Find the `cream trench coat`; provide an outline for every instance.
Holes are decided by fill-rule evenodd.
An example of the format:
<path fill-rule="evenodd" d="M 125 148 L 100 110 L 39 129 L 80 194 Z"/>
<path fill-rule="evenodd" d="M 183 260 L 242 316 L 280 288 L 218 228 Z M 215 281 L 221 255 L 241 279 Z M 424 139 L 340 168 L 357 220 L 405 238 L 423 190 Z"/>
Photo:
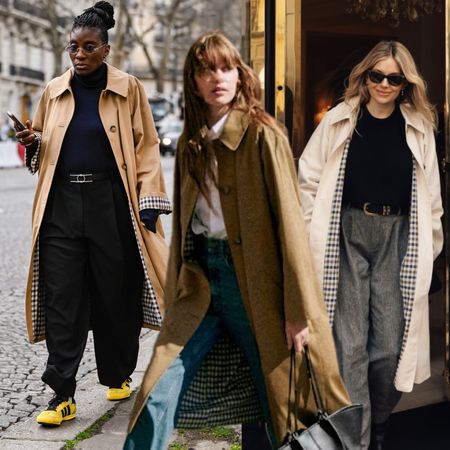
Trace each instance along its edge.
<path fill-rule="evenodd" d="M 417 267 L 414 274 L 412 294 L 412 310 L 410 316 L 405 318 L 409 324 L 409 330 L 404 337 L 403 347 L 396 374 L 395 385 L 398 391 L 411 392 L 414 383 L 421 383 L 430 376 L 430 359 L 428 293 L 431 280 L 433 262 L 442 250 L 443 240 L 441 217 L 443 213 L 438 166 L 433 129 L 411 106 L 401 103 L 400 108 L 406 124 L 406 139 L 415 161 L 417 212 L 417 235 L 415 240 L 410 237 L 408 247 L 415 241 L 417 245 Z M 340 166 L 347 140 L 352 133 L 351 113 L 360 100 L 354 99 L 349 103 L 342 102 L 327 113 L 311 137 L 299 161 L 299 175 L 302 204 L 311 247 L 319 279 L 323 283 L 326 248 L 332 213 L 332 205 L 335 194 Z"/>
<path fill-rule="evenodd" d="M 99 106 L 100 117 L 112 148 L 128 199 L 133 224 L 145 275 L 142 298 L 144 327 L 159 328 L 163 312 L 163 292 L 168 254 L 161 223 L 157 222 L 157 234 L 146 230 L 139 220 L 139 210 L 147 208 L 159 209 L 163 214 L 172 211 L 166 194 L 160 162 L 159 143 L 146 94 L 142 84 L 135 78 L 109 65 L 107 65 L 107 85 L 100 95 Z M 34 200 L 32 218 L 32 251 L 26 293 L 26 310 L 28 334 L 31 342 L 36 342 L 45 338 L 44 307 L 44 292 L 41 272 L 39 268 L 39 232 L 64 136 L 74 113 L 75 103 L 70 84 L 74 69 L 70 69 L 61 76 L 52 80 L 45 89 L 41 97 L 33 122 L 34 131 L 41 133 L 42 139 L 39 147 L 31 162 L 30 172 L 40 172 Z"/>
<path fill-rule="evenodd" d="M 333 411 L 349 402 L 348 395 L 339 374 L 333 340 L 307 240 L 299 199 L 298 185 L 290 148 L 286 138 L 277 134 L 267 126 L 248 125 L 246 117 L 241 111 L 231 111 L 226 121 L 221 135 L 213 144 L 218 164 L 218 185 L 221 205 L 234 265 L 244 305 L 257 342 L 274 427 L 279 440 L 286 435 L 290 357 L 285 335 L 285 320 L 307 320 L 310 332 L 310 352 L 327 410 Z M 192 255 L 192 233 L 190 225 L 199 190 L 189 173 L 184 161 L 185 141 L 182 136 L 178 145 L 175 171 L 173 225 L 168 274 L 165 293 L 167 312 L 131 415 L 129 431 L 132 429 L 153 388 L 200 324 L 210 305 L 210 290 L 206 276 Z M 211 350 L 184 397 L 177 425 L 188 428 L 238 423 L 257 420 L 260 416 L 252 408 L 260 403 L 250 395 L 252 382 L 246 360 L 235 365 L 236 346 L 227 352 L 222 345 L 222 350 Z M 300 383 L 303 400 L 307 399 L 310 389 L 304 378 Z"/>

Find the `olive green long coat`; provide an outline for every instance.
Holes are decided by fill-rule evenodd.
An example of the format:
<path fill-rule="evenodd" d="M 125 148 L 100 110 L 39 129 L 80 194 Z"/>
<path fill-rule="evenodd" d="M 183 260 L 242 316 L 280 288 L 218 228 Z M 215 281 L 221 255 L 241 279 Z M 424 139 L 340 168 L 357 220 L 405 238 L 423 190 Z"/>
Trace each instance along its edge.
<path fill-rule="evenodd" d="M 127 196 L 131 216 L 145 274 L 142 297 L 144 327 L 159 328 L 163 312 L 163 288 L 167 267 L 168 249 L 164 239 L 161 222 L 157 222 L 157 233 L 150 232 L 140 223 L 139 210 L 150 208 L 159 209 L 161 213 L 169 213 L 171 209 L 170 203 L 167 198 L 160 161 L 159 142 L 154 125 L 147 97 L 142 84 L 134 77 L 107 64 L 107 85 L 100 95 L 99 106 L 99 114 L 110 143 Z M 43 93 L 33 120 L 33 128 L 42 136 L 39 148 L 31 161 L 30 168 L 32 173 L 38 172 L 39 176 L 33 205 L 32 224 L 32 248 L 26 294 L 26 311 L 28 334 L 30 342 L 36 342 L 45 338 L 45 291 L 42 273 L 39 269 L 39 232 L 65 134 L 75 111 L 75 101 L 70 84 L 74 69 L 70 69 L 60 76 L 50 81 Z"/>
<path fill-rule="evenodd" d="M 285 138 L 266 126 L 248 125 L 243 112 L 231 111 L 220 138 L 213 142 L 218 164 L 218 184 L 223 215 L 242 296 L 255 336 L 260 355 L 274 428 L 280 441 L 286 433 L 290 355 L 285 338 L 285 320 L 307 320 L 310 331 L 310 350 L 328 412 L 349 403 L 347 393 L 339 375 L 334 346 L 326 312 L 309 249 L 299 199 L 298 184 L 288 142 Z M 133 427 L 153 387 L 193 334 L 205 315 L 210 302 L 210 292 L 207 279 L 196 261 L 189 258 L 190 222 L 199 191 L 194 181 L 188 174 L 183 159 L 185 140 L 181 139 L 178 149 L 175 173 L 173 225 L 168 274 L 165 293 L 166 313 L 159 336 L 132 413 L 129 430 Z M 215 372 L 210 365 L 208 374 L 200 369 L 193 382 L 196 386 L 195 399 L 203 394 L 211 396 L 215 383 L 226 379 L 225 369 Z M 222 417 L 222 422 L 235 423 L 243 419 L 242 415 L 224 412 L 229 402 L 224 402 L 221 408 L 212 409 L 206 419 Z M 244 396 L 243 383 L 234 383 L 234 399 Z M 198 402 L 197 409 L 208 408 L 206 403 Z M 208 366 L 208 357 L 215 353 L 211 350 L 202 367 Z M 177 425 L 186 425 L 181 414 Z M 197 426 L 207 425 L 200 421 Z M 245 408 L 240 404 L 240 413 Z M 220 420 L 207 423 L 217 424 Z"/>

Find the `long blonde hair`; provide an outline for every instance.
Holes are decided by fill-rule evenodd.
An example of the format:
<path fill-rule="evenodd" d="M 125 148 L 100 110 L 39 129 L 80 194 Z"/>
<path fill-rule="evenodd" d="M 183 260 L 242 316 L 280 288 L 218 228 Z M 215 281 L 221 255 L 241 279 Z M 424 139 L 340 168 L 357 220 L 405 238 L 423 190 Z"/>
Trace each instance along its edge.
<path fill-rule="evenodd" d="M 435 108 L 431 104 L 428 99 L 426 83 L 419 73 L 413 58 L 408 49 L 402 44 L 396 41 L 379 41 L 366 56 L 362 61 L 355 66 L 350 74 L 348 86 L 344 94 L 344 100 L 346 101 L 359 96 L 360 102 L 357 108 L 353 112 L 352 122 L 355 126 L 360 110 L 360 106 L 369 102 L 370 96 L 367 84 L 367 71 L 371 69 L 381 60 L 391 57 L 396 61 L 406 79 L 406 85 L 403 90 L 403 92 L 398 98 L 398 102 L 410 105 L 420 114 L 436 129 L 437 125 L 437 114 Z"/>
<path fill-rule="evenodd" d="M 184 74 L 185 120 L 183 134 L 186 144 L 183 150 L 189 173 L 193 178 L 209 203 L 209 193 L 205 181 L 207 173 L 215 181 L 211 163 L 213 156 L 212 146 L 205 132 L 207 122 L 206 117 L 207 107 L 203 99 L 198 92 L 195 80 L 195 74 L 202 71 L 215 68 L 218 61 L 222 60 L 228 67 L 237 68 L 239 77 L 236 94 L 232 101 L 231 108 L 245 112 L 250 123 L 259 124 L 265 124 L 275 129 L 280 129 L 274 119 L 264 111 L 260 98 L 262 93 L 260 82 L 256 74 L 243 60 L 235 46 L 219 31 L 211 31 L 200 36 L 192 45 L 187 54 L 184 66 Z"/>

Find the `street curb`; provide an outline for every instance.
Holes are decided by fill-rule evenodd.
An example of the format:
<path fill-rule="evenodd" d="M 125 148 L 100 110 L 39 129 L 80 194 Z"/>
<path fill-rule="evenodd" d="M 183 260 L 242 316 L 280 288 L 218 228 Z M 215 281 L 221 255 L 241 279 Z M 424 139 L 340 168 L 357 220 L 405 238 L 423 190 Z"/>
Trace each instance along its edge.
<path fill-rule="evenodd" d="M 67 440 L 73 440 L 78 434 L 91 426 L 106 413 L 112 410 L 122 410 L 121 405 L 128 411 L 131 407 L 132 399 L 126 400 L 119 403 L 111 402 L 106 399 L 106 387 L 99 384 L 96 371 L 94 370 L 82 378 L 78 383 L 76 397 L 78 414 L 76 419 L 55 428 L 45 428 L 36 423 L 35 419 L 39 411 L 27 420 L 10 427 L 0 440 L 0 449 L 5 450 L 16 450 L 25 448 L 29 450 L 59 450 L 63 448 Z M 133 376 L 132 389 L 136 390 L 140 384 L 150 358 L 157 335 L 156 331 L 148 331 L 141 339 L 137 366 Z M 121 414 L 121 419 L 126 420 L 125 414 Z"/>

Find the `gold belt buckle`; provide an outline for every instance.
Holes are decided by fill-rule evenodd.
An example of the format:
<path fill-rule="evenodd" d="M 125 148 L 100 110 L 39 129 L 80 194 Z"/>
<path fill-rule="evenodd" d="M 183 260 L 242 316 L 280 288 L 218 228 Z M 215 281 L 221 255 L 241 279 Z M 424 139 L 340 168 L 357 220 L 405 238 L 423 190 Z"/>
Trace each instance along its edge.
<path fill-rule="evenodd" d="M 371 212 L 367 210 L 367 209 L 370 204 L 370 202 L 367 202 L 363 204 L 363 211 L 366 215 L 371 216 L 376 216 L 379 214 L 373 213 Z M 383 211 L 384 213 L 384 209 L 383 207 Z"/>

